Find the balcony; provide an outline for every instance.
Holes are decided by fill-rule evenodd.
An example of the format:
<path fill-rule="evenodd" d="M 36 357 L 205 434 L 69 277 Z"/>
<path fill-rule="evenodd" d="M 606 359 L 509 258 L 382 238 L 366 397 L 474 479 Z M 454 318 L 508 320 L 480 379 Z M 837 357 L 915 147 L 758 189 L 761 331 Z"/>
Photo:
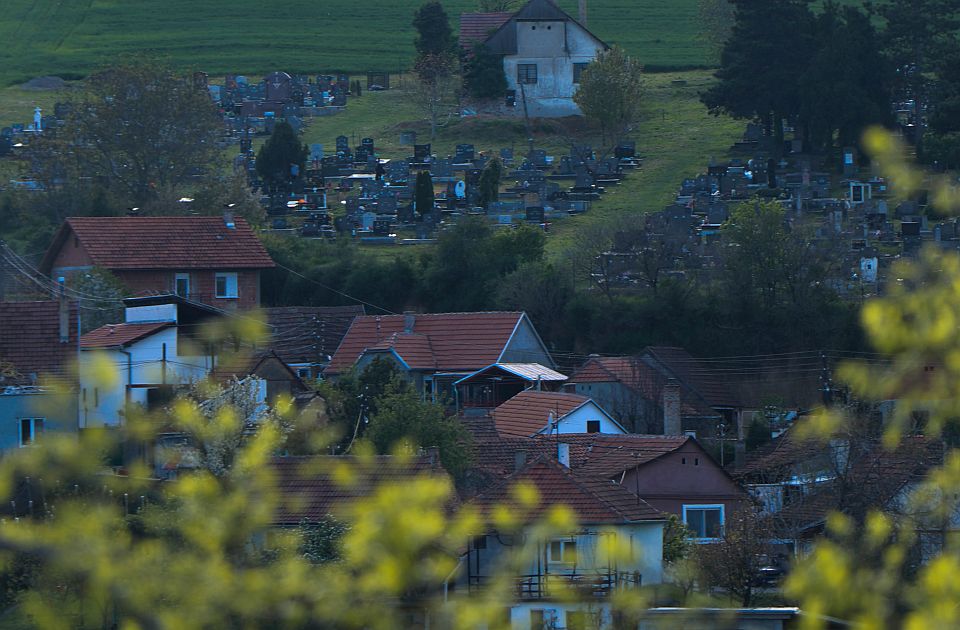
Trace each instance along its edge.
<path fill-rule="evenodd" d="M 564 573 L 545 573 L 515 576 L 515 595 L 518 601 L 534 601 L 554 598 L 560 595 L 573 596 L 578 600 L 606 598 L 616 591 L 638 588 L 642 585 L 642 575 L 638 572 L 628 572 L 609 569 L 599 569 L 591 571 Z M 470 593 L 483 588 L 490 582 L 490 576 L 469 575 L 469 587 Z"/>

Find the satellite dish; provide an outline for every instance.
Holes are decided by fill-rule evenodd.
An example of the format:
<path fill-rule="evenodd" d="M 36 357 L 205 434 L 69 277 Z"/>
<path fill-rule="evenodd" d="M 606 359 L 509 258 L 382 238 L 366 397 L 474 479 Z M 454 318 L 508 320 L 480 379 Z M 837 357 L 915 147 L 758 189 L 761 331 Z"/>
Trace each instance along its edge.
<path fill-rule="evenodd" d="M 466 183 L 462 180 L 458 180 L 455 185 L 455 194 L 458 199 L 462 199 L 465 198 L 466 192 Z"/>

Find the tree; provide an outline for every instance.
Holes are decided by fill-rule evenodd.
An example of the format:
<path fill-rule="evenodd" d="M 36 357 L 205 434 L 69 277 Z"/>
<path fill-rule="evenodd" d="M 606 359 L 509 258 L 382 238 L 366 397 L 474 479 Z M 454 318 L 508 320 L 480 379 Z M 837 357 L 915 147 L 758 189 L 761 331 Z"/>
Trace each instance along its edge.
<path fill-rule="evenodd" d="M 858 144 L 864 129 L 873 124 L 885 124 L 890 121 L 892 70 L 881 50 L 880 39 L 868 15 L 852 6 L 841 7 L 830 1 L 814 19 L 813 30 L 813 54 L 800 80 L 802 101 L 798 114 L 805 140 L 812 142 L 814 147 L 831 148 L 836 133 L 840 147 Z"/>
<path fill-rule="evenodd" d="M 502 164 L 499 159 L 495 157 L 486 164 L 481 172 L 479 181 L 480 205 L 487 208 L 490 203 L 498 200 L 499 196 L 499 189 L 502 170 Z"/>
<path fill-rule="evenodd" d="M 294 174 L 294 166 L 297 173 L 302 173 L 310 150 L 301 142 L 290 124 L 285 122 L 280 122 L 275 125 L 272 135 L 261 147 L 257 153 L 256 170 L 259 176 L 267 183 L 276 186 L 288 184 L 298 176 Z"/>
<path fill-rule="evenodd" d="M 430 54 L 419 57 L 415 64 L 417 78 L 410 92 L 413 104 L 422 111 L 430 125 L 431 140 L 435 138 L 438 128 L 447 124 L 456 111 L 458 90 L 460 83 L 454 72 L 455 68 L 454 60 L 451 55 Z"/>
<path fill-rule="evenodd" d="M 460 479 L 467 470 L 472 460 L 470 448 L 470 434 L 466 426 L 455 416 L 448 416 L 442 405 L 425 400 L 403 380 L 395 379 L 377 402 L 377 411 L 371 418 L 366 437 L 380 453 L 389 453 L 405 442 L 415 447 L 437 447 L 442 465 L 456 479 Z"/>
<path fill-rule="evenodd" d="M 69 279 L 69 287 L 83 295 L 86 300 L 85 307 L 81 317 L 81 333 L 85 333 L 107 324 L 122 322 L 124 311 L 122 300 L 130 294 L 129 289 L 113 274 L 109 270 L 99 267 L 93 268 L 74 274 Z"/>
<path fill-rule="evenodd" d="M 743 607 L 751 606 L 760 571 L 772 551 L 769 542 L 773 538 L 772 531 L 761 514 L 749 509 L 745 508 L 726 516 L 722 534 L 718 540 L 712 543 L 698 546 L 696 553 L 702 577 L 706 584 L 722 588 Z"/>
<path fill-rule="evenodd" d="M 417 172 L 414 195 L 415 205 L 416 210 L 422 217 L 434 210 L 434 193 L 432 177 L 430 172 L 425 170 Z"/>
<path fill-rule="evenodd" d="M 502 98 L 507 91 L 507 82 L 503 67 L 503 61 L 502 56 L 492 53 L 483 43 L 479 43 L 474 46 L 472 54 L 464 62 L 464 87 L 471 97 L 478 99 Z"/>
<path fill-rule="evenodd" d="M 955 0 L 917 0 L 907 3 L 890 0 L 885 0 L 877 6 L 877 12 L 886 22 L 884 33 L 885 47 L 897 71 L 897 82 L 902 98 L 912 100 L 914 108 L 914 141 L 919 153 L 922 149 L 923 117 L 930 90 L 930 74 L 941 59 L 950 54 L 956 47 L 957 38 L 956 34 L 960 21 Z"/>
<path fill-rule="evenodd" d="M 146 206 L 167 190 L 186 192 L 197 185 L 197 178 L 216 172 L 222 156 L 217 143 L 223 133 L 223 124 L 206 90 L 167 67 L 151 61 L 138 60 L 114 66 L 91 76 L 85 81 L 83 90 L 69 100 L 70 112 L 63 128 L 41 136 L 35 147 L 32 162 L 38 175 L 52 187 L 77 180 L 99 182 L 120 193 L 132 204 Z"/>
<path fill-rule="evenodd" d="M 675 514 L 669 514 L 663 532 L 663 562 L 669 564 L 673 564 L 686 558 L 689 554 L 691 550 L 692 544 L 691 540 L 692 532 L 680 518 Z"/>
<path fill-rule="evenodd" d="M 641 64 L 627 55 L 622 48 L 615 46 L 609 50 L 603 52 L 583 70 L 580 76 L 580 85 L 573 98 L 586 117 L 600 127 L 602 140 L 604 147 L 612 146 L 632 130 L 639 117 L 643 85 Z"/>
<path fill-rule="evenodd" d="M 783 131 L 780 120 L 796 115 L 802 98 L 796 78 L 802 75 L 807 66 L 811 54 L 813 14 L 809 10 L 807 0 L 775 0 L 759 3 L 748 0 L 731 0 L 735 7 L 735 23 L 721 55 L 721 63 L 716 75 L 718 82 L 701 96 L 702 100 L 713 114 L 725 113 L 738 118 L 763 120 L 768 135 L 776 139 L 776 152 L 782 147 Z"/>
<path fill-rule="evenodd" d="M 414 14 L 413 23 L 417 33 L 414 43 L 417 52 L 418 60 L 430 56 L 448 57 L 453 53 L 455 45 L 454 36 L 449 24 L 449 19 L 441 3 L 435 0 L 431 0 L 421 5 Z"/>

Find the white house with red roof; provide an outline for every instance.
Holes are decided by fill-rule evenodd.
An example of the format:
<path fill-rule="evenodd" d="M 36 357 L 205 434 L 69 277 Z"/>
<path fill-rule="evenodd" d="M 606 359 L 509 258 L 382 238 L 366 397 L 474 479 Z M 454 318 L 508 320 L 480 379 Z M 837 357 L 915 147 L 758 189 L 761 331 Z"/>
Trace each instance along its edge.
<path fill-rule="evenodd" d="M 40 266 L 41 271 L 55 280 L 62 278 L 68 281 L 71 275 L 97 267 L 111 271 L 135 295 L 174 294 L 225 310 L 250 309 L 260 305 L 260 272 L 276 266 L 255 233 L 245 220 L 229 216 L 106 217 L 75 217 L 67 219 L 56 234 Z"/>
<path fill-rule="evenodd" d="M 572 99 L 579 86 L 580 72 L 609 46 L 586 28 L 584 15 L 579 22 L 549 0 L 530 0 L 515 13 L 469 13 L 461 15 L 460 46 L 470 51 L 479 42 L 490 52 L 502 57 L 509 96 L 513 95 L 518 113 L 527 112 L 530 116 L 545 117 L 577 115 L 582 113 Z"/>
<path fill-rule="evenodd" d="M 486 527 L 482 534 L 471 539 L 461 561 L 462 573 L 458 578 L 458 587 L 465 586 L 469 593 L 481 592 L 511 554 L 520 574 L 514 576 L 514 601 L 509 603 L 511 628 L 534 628 L 611 627 L 610 598 L 617 593 L 662 582 L 663 529 L 667 516 L 613 481 L 572 470 L 551 457 L 541 456 L 526 464 L 515 473 L 478 495 L 468 504 L 478 511 Z M 559 506 L 570 508 L 577 525 L 546 538 L 534 536 L 533 525 Z M 525 484 L 536 490 L 537 500 L 535 505 L 521 505 L 513 489 L 516 484 Z M 504 509 L 515 517 L 519 531 L 499 531 L 495 514 Z M 616 556 L 616 563 L 603 549 L 630 549 Z"/>
<path fill-rule="evenodd" d="M 465 313 L 414 314 L 356 317 L 324 372 L 324 376 L 335 379 L 355 369 L 361 371 L 375 359 L 389 360 L 428 397 L 454 400 L 456 394 L 455 382 L 495 363 L 514 363 L 537 364 L 551 369 L 556 368 L 553 359 L 527 315 L 521 312 L 471 312 Z"/>
<path fill-rule="evenodd" d="M 517 437 L 531 437 L 539 435 L 580 434 L 623 434 L 627 431 L 611 416 L 590 398 L 570 393 L 525 390 L 514 396 L 493 410 L 491 414 L 497 433 L 502 436 Z"/>

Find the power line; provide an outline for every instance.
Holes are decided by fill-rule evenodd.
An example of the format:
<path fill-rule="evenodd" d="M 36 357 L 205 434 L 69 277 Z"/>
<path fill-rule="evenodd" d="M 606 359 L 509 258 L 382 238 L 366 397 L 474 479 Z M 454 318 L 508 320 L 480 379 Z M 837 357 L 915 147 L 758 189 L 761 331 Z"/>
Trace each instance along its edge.
<path fill-rule="evenodd" d="M 277 266 L 307 281 L 348 299 L 372 308 L 382 311 L 387 314 L 392 315 L 398 315 L 394 312 L 372 303 L 365 301 L 333 288 L 312 278 L 306 276 L 277 262 Z"/>

